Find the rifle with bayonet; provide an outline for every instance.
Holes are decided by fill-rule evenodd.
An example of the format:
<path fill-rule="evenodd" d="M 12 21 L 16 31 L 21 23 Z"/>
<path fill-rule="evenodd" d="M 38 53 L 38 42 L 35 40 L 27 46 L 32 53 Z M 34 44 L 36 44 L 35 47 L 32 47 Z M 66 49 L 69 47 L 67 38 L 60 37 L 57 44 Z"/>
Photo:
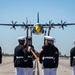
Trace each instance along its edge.
<path fill-rule="evenodd" d="M 53 23 L 51 23 L 52 21 L 53 20 L 49 21 L 49 25 L 48 34 L 47 35 L 50 36 L 50 33 L 51 27 Z M 44 32 L 44 36 L 46 36 L 47 30 L 47 27 Z M 45 44 L 45 37 L 44 39 L 44 46 Z M 46 25 L 48 25 L 47 23 Z"/>
<path fill-rule="evenodd" d="M 29 29 L 27 25 L 28 21 L 26 17 L 26 50 L 28 50 L 28 31 Z M 39 59 L 37 55 L 35 53 L 33 49 L 34 48 L 30 48 L 30 50 L 33 55 L 36 59 Z M 32 30 L 31 32 L 31 41 L 32 39 Z M 32 42 L 31 43 L 32 45 Z"/>

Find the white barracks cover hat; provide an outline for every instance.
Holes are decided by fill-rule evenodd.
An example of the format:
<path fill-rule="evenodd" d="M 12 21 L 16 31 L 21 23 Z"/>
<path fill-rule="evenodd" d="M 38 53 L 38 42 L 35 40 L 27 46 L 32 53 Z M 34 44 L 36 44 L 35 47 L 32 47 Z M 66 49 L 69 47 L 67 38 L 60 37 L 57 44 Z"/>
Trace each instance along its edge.
<path fill-rule="evenodd" d="M 73 44 L 75 45 L 75 40 L 73 40 Z"/>
<path fill-rule="evenodd" d="M 51 36 L 45 36 L 43 37 L 47 40 L 53 40 L 54 41 L 56 39 Z"/>
<path fill-rule="evenodd" d="M 21 37 L 16 38 L 19 40 L 25 40 L 25 36 L 21 36 Z"/>

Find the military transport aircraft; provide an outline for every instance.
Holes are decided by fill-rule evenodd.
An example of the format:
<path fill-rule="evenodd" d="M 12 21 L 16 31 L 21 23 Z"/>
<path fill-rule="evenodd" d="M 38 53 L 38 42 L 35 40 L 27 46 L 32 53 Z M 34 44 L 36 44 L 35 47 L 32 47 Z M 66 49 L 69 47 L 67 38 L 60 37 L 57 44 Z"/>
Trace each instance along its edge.
<path fill-rule="evenodd" d="M 52 20 L 48 22 L 50 23 L 46 24 L 48 23 L 44 24 L 40 24 L 39 21 L 39 11 L 37 14 L 37 23 L 33 24 L 28 24 L 28 19 L 26 17 L 26 23 L 23 22 L 22 24 L 17 24 L 17 21 L 15 22 L 12 21 L 12 24 L 0 24 L 0 25 L 5 26 L 12 26 L 10 29 L 14 28 L 15 30 L 17 25 L 17 27 L 22 26 L 20 27 L 27 29 L 25 28 L 29 28 L 33 30 L 31 31 L 35 34 L 36 34 L 44 33 L 44 31 L 45 33 L 44 28 L 49 28 L 48 34 L 49 36 L 49 30 L 50 32 L 51 28 L 55 28 L 55 26 L 60 26 L 58 27 L 64 29 L 64 26 L 67 27 L 67 25 L 75 25 L 75 23 L 66 23 L 66 20 L 64 23 L 61 19 L 61 23 L 56 24 L 52 23 Z"/>
<path fill-rule="evenodd" d="M 58 27 L 64 29 L 64 25 L 66 27 L 68 25 L 75 25 L 75 23 L 69 23 L 63 22 L 61 19 L 61 23 L 56 24 L 52 23 L 52 20 L 48 22 L 50 23 L 46 24 L 48 23 L 44 24 L 40 24 L 39 21 L 39 11 L 37 14 L 37 23 L 33 24 L 28 24 L 28 18 L 26 18 L 26 23 L 23 22 L 22 24 L 17 24 L 17 21 L 15 22 L 12 21 L 12 24 L 0 24 L 0 25 L 5 26 L 11 26 L 10 30 L 11 29 L 13 28 L 16 29 L 16 27 L 21 27 L 25 29 L 26 29 L 26 35 L 27 39 L 26 37 L 27 50 L 28 48 L 28 31 L 30 28 L 30 33 L 32 38 L 32 33 L 39 35 L 39 34 L 43 34 L 44 32 L 44 36 L 47 35 L 48 35 L 49 37 L 51 28 L 55 28 L 55 26 L 60 26 Z M 33 50 L 31 50 L 31 51 L 35 58 L 37 58 L 39 60 L 38 56 L 37 56 Z M 48 30 L 49 31 L 46 30 L 47 28 Z M 45 33 L 48 32 L 48 34 Z"/>

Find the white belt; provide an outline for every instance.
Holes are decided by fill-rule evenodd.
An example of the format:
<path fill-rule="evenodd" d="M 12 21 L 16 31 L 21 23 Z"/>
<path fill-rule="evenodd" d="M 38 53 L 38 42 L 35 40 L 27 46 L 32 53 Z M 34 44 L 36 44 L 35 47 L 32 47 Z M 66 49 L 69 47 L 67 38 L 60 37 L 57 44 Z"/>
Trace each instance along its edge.
<path fill-rule="evenodd" d="M 18 56 L 15 58 L 25 58 L 22 56 Z"/>
<path fill-rule="evenodd" d="M 73 58 L 75 58 L 74 56 Z"/>
<path fill-rule="evenodd" d="M 44 60 L 45 59 L 54 59 L 54 57 L 43 57 L 42 59 Z"/>
<path fill-rule="evenodd" d="M 28 56 L 28 58 L 32 58 L 32 56 Z"/>

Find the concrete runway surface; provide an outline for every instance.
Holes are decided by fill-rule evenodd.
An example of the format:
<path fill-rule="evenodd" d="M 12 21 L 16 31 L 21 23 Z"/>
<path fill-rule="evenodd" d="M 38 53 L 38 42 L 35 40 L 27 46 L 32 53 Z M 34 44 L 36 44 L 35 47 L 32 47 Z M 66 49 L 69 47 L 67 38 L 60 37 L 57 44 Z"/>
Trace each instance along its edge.
<path fill-rule="evenodd" d="M 15 75 L 15 69 L 13 63 L 13 57 L 12 56 L 6 57 L 7 56 L 3 57 L 2 61 L 3 60 L 1 65 L 0 63 L 0 75 Z M 71 59 L 67 58 L 61 58 L 63 57 L 59 58 L 59 65 L 57 71 L 57 75 L 72 75 L 72 70 L 71 72 L 72 69 L 69 64 L 70 64 L 70 61 L 69 60 Z M 43 71 L 41 67 L 41 65 L 38 60 L 34 61 L 35 64 L 34 65 L 36 68 L 33 70 L 34 74 L 35 75 L 43 75 L 42 71 L 43 73 Z M 37 69 L 38 68 L 40 69 Z"/>

